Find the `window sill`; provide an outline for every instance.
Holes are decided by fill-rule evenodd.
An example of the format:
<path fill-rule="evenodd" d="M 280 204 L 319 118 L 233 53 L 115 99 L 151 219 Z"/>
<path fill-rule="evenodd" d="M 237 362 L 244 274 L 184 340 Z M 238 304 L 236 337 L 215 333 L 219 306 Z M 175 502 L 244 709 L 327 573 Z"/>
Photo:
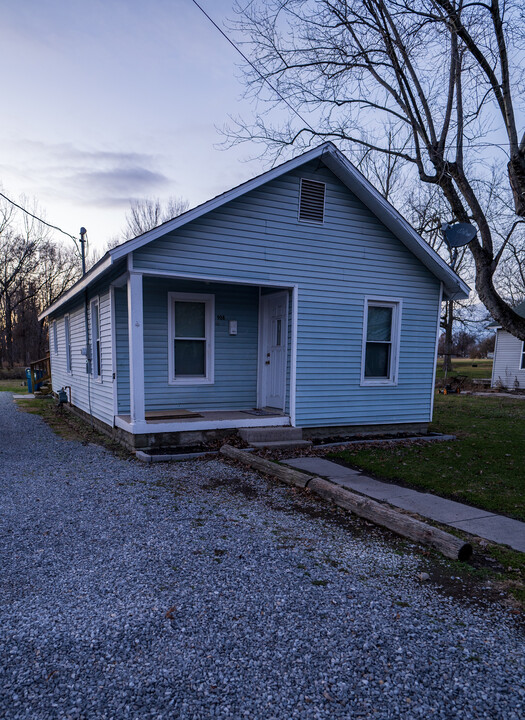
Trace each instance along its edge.
<path fill-rule="evenodd" d="M 214 380 L 209 378 L 205 378 L 187 377 L 189 378 L 172 379 L 168 381 L 168 386 L 184 386 L 207 385 L 214 385 Z"/>
<path fill-rule="evenodd" d="M 392 387 L 398 384 L 396 380 L 368 379 L 369 380 L 362 379 L 359 386 L 368 387 Z"/>

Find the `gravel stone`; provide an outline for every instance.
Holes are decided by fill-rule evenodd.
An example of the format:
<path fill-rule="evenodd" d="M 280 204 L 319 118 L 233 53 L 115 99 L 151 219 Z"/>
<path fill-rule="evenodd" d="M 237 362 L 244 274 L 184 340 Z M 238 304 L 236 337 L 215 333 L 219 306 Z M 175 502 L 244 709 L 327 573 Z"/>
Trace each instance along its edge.
<path fill-rule="evenodd" d="M 442 595 L 430 581 L 422 584 L 417 575 L 426 561 L 408 549 L 402 553 L 372 528 L 354 519 L 338 522 L 338 513 L 297 491 L 268 482 L 251 472 L 214 461 L 150 465 L 119 459 L 101 447 L 59 439 L 38 417 L 17 411 L 9 394 L 0 392 L 0 568 L 0 716 L 3 720 L 84 719 L 167 719 L 249 718 L 253 720 L 403 718 L 519 720 L 525 716 L 524 638 L 505 606 L 474 604 Z"/>

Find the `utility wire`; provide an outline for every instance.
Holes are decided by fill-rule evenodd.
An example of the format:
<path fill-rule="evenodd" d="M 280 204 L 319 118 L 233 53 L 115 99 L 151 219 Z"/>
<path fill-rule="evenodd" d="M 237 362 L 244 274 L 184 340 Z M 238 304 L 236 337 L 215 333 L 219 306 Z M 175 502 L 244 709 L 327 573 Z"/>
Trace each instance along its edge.
<path fill-rule="evenodd" d="M 316 132 L 309 122 L 304 118 L 266 77 L 261 72 L 256 66 L 223 30 L 211 17 L 196 0 L 192 0 L 193 3 L 226 40 L 242 57 L 253 69 L 259 76 L 273 91 L 292 111 L 314 134 Z"/>
<path fill-rule="evenodd" d="M 2 197 L 10 203 L 21 210 L 28 215 L 45 225 L 49 227 L 62 233 L 68 237 L 72 239 L 77 243 L 78 239 L 74 236 L 65 231 L 58 227 L 53 225 L 42 219 L 30 212 L 22 206 L 18 204 L 5 195 L 4 193 L 0 192 L 0 196 Z"/>

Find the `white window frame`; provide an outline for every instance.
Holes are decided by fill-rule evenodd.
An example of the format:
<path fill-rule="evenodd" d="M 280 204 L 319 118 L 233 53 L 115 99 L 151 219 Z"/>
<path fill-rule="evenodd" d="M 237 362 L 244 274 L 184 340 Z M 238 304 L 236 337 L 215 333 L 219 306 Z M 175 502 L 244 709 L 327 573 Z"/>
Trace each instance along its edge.
<path fill-rule="evenodd" d="M 379 387 L 390 386 L 396 386 L 398 382 L 399 356 L 401 330 L 402 298 L 378 297 L 365 296 L 364 301 L 363 335 L 362 340 L 361 373 L 361 386 L 375 386 Z M 384 307 L 392 308 L 391 347 L 389 377 L 383 378 L 375 378 L 365 377 L 365 370 L 367 338 L 368 312 L 369 306 Z"/>
<path fill-rule="evenodd" d="M 168 292 L 168 357 L 169 373 L 168 384 L 176 386 L 201 385 L 209 385 L 214 383 L 214 366 L 215 296 L 211 294 L 203 294 L 176 292 Z M 206 376 L 184 376 L 177 378 L 175 374 L 175 362 L 174 343 L 176 338 L 175 319 L 175 302 L 203 302 L 205 306 L 205 352 Z"/>
<path fill-rule="evenodd" d="M 72 374 L 72 354 L 71 331 L 71 325 L 70 314 L 66 314 L 64 317 L 64 331 L 65 347 L 66 371 L 68 374 Z"/>
<path fill-rule="evenodd" d="M 519 367 L 520 370 L 525 370 L 525 341 L 523 341 L 522 344 Z"/>
<path fill-rule="evenodd" d="M 59 354 L 58 353 L 58 338 L 57 321 L 53 319 L 52 326 L 53 350 L 55 355 Z"/>
<path fill-rule="evenodd" d="M 102 381 L 102 352 L 101 339 L 100 316 L 100 302 L 97 296 L 90 301 L 90 319 L 91 341 L 91 374 L 94 379 L 100 382 Z M 94 319 L 96 314 L 98 333 L 98 338 L 95 337 L 94 326 L 95 326 Z M 99 351 L 98 355 L 99 361 L 97 358 L 96 345 L 98 339 Z"/>

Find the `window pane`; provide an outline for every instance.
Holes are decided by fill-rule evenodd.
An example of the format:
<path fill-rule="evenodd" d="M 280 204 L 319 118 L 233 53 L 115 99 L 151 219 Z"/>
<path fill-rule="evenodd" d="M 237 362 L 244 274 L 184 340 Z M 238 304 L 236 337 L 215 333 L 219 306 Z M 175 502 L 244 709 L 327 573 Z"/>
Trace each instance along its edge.
<path fill-rule="evenodd" d="M 193 302 L 175 301 L 175 337 L 188 337 L 205 338 L 205 302 Z"/>
<path fill-rule="evenodd" d="M 365 368 L 365 377 L 376 378 L 389 378 L 390 374 L 390 344 L 384 343 L 367 343 L 366 349 Z"/>
<path fill-rule="evenodd" d="M 205 351 L 206 343 L 202 340 L 175 340 L 175 377 L 188 376 L 206 376 L 205 357 Z"/>
<path fill-rule="evenodd" d="M 378 341 L 391 341 L 392 312 L 393 312 L 391 307 L 387 307 L 369 306 L 368 311 L 367 336 L 367 340 Z"/>

